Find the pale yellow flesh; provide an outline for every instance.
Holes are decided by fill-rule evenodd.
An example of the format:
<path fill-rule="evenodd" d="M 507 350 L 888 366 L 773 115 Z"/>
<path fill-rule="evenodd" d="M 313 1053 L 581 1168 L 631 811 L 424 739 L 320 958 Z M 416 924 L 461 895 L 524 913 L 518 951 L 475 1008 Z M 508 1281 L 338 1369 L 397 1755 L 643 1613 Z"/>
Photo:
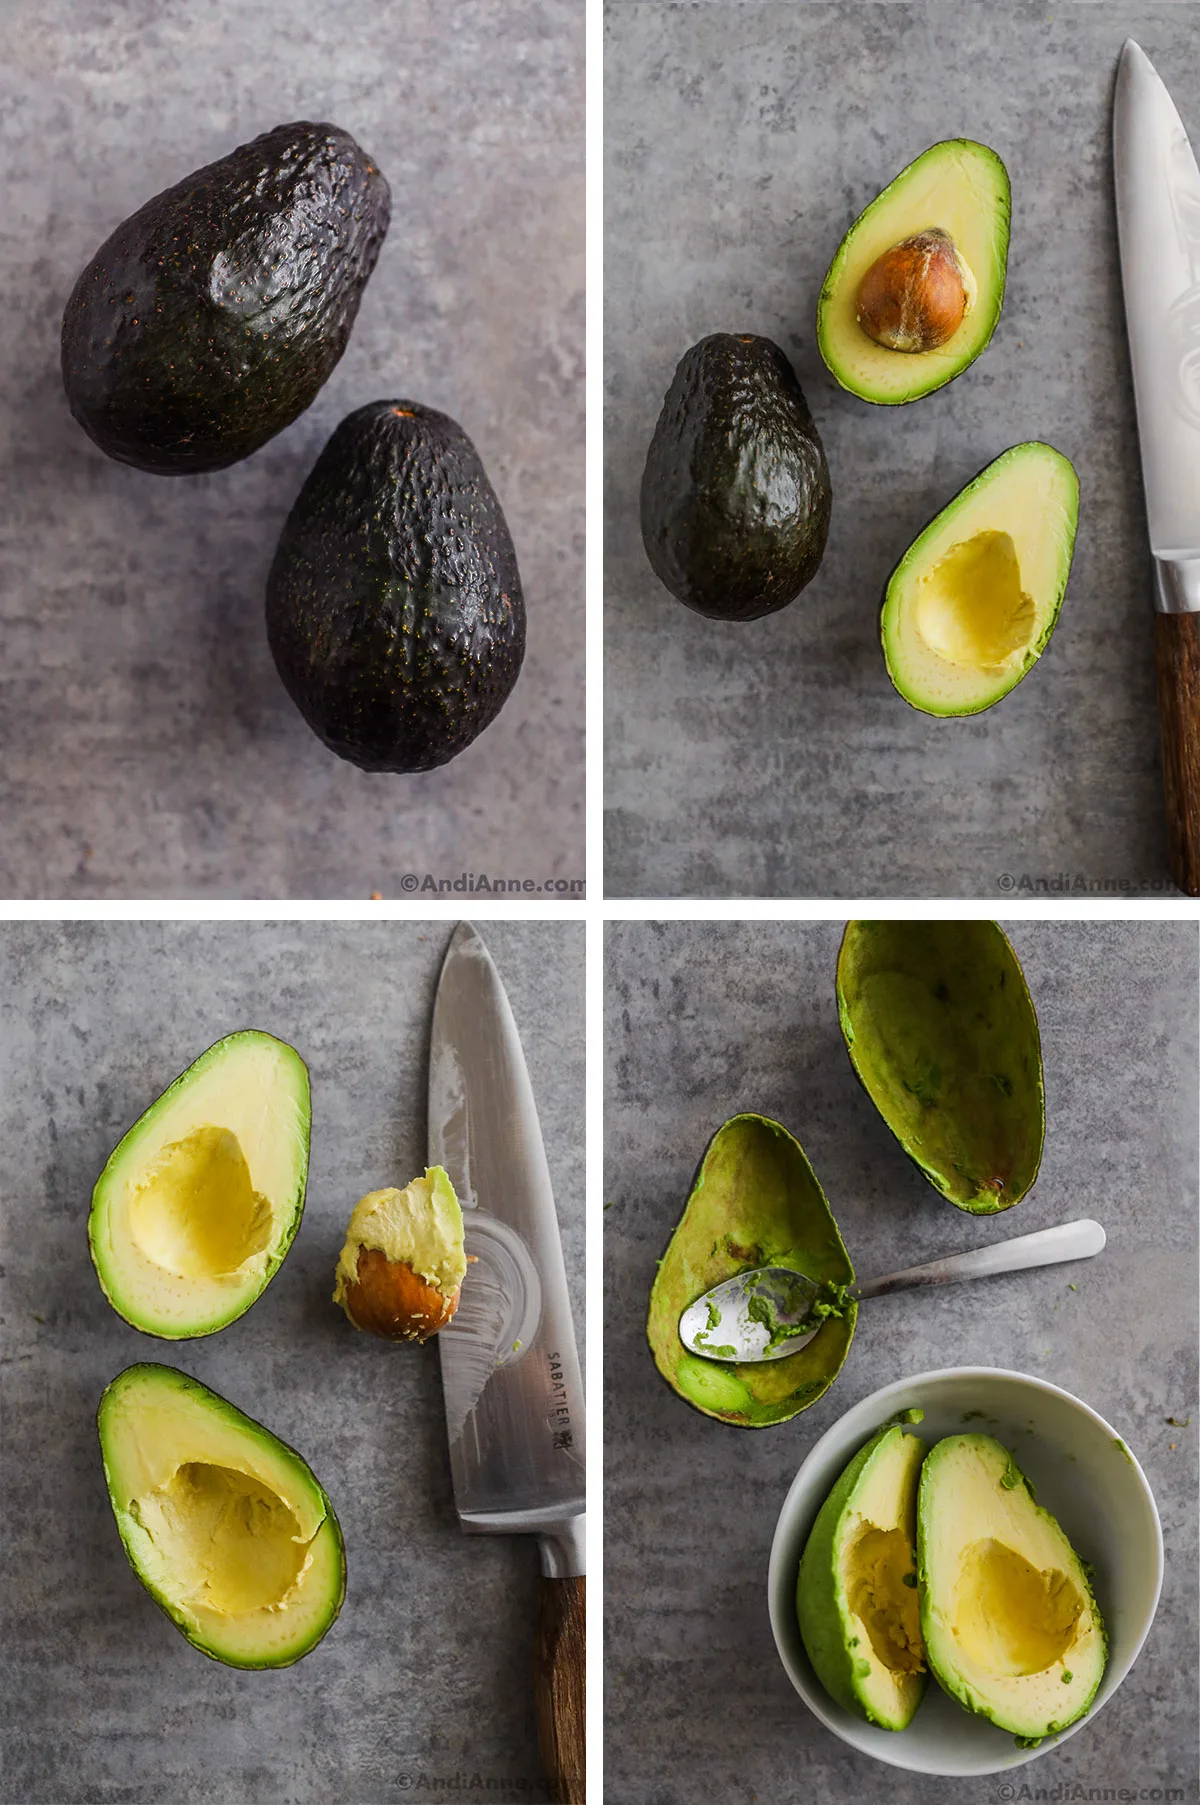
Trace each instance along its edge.
<path fill-rule="evenodd" d="M 214 1410 L 194 1392 L 168 1385 L 143 1384 L 130 1387 L 113 1406 L 106 1423 L 105 1454 L 112 1496 L 130 1552 L 144 1579 L 201 1644 L 226 1659 L 267 1662 L 276 1649 L 304 1644 L 327 1619 L 340 1587 L 341 1550 L 322 1495 L 298 1461 L 254 1426 L 241 1427 L 220 1400 Z"/>
<path fill-rule="evenodd" d="M 354 1207 L 336 1269 L 334 1301 L 343 1305 L 347 1288 L 356 1282 L 359 1250 L 363 1247 L 381 1250 L 390 1261 L 403 1263 L 447 1297 L 461 1284 L 466 1271 L 463 1216 L 450 1180 L 443 1168 L 434 1167 L 402 1189 L 386 1189 L 368 1194 Z"/>
<path fill-rule="evenodd" d="M 902 693 L 922 707 L 946 714 L 974 709 L 1008 691 L 1036 659 L 1056 616 L 1073 534 L 1078 488 L 1070 463 L 1048 447 L 1036 447 L 1015 458 L 1007 453 L 919 537 L 889 587 L 883 639 L 889 668 Z"/>
<path fill-rule="evenodd" d="M 235 1314 L 240 1296 L 258 1291 L 285 1221 L 296 1208 L 298 1126 L 307 1101 L 298 1087 L 297 1063 L 288 1050 L 264 1035 L 233 1045 L 139 1123 L 103 1178 L 105 1206 L 93 1224 L 97 1261 L 107 1290 L 121 1309 L 134 1308 L 142 1325 L 163 1332 Z"/>
<path fill-rule="evenodd" d="M 983 150 L 963 142 L 949 154 L 936 147 L 899 176 L 856 224 L 837 270 L 836 287 L 823 298 L 822 339 L 836 355 L 840 378 L 856 391 L 886 389 L 912 381 L 932 388 L 962 368 L 989 336 L 994 317 L 978 306 L 978 295 L 994 293 L 1002 280 L 1007 246 L 1007 184 L 994 159 Z M 896 351 L 874 343 L 857 321 L 857 293 L 864 275 L 883 254 L 901 242 L 935 227 L 952 239 L 960 262 L 969 305 L 959 326 L 944 345 L 916 354 Z"/>
<path fill-rule="evenodd" d="M 839 1581 L 859 1640 L 853 1651 L 856 1667 L 855 1688 L 883 1722 L 906 1721 L 915 1709 L 922 1690 L 917 1676 L 925 1671 L 917 1588 L 904 1583 L 904 1575 L 916 1576 L 916 1504 L 918 1476 L 927 1445 L 918 1437 L 903 1434 L 885 1450 L 887 1458 L 876 1458 L 862 1477 L 839 1533 L 840 1553 Z"/>
<path fill-rule="evenodd" d="M 1070 1721 L 1093 1691 L 1105 1646 L 1068 1540 L 1052 1517 L 1034 1508 L 1023 1484 L 1004 1489 L 1005 1456 L 980 1449 L 982 1438 L 963 1437 L 939 1459 L 934 1505 L 926 1525 L 924 1555 L 931 1648 L 939 1667 L 950 1670 L 969 1696 L 987 1701 L 990 1713 L 1028 1723 Z"/>

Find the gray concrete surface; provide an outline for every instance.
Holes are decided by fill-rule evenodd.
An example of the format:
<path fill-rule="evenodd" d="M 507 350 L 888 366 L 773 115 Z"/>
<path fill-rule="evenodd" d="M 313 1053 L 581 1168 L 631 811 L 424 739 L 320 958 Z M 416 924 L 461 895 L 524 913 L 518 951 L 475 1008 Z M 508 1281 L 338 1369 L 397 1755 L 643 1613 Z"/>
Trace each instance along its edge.
<path fill-rule="evenodd" d="M 362 897 L 398 894 L 403 874 L 583 877 L 583 7 L 574 0 L 364 0 L 352 6 L 289 0 L 264 8 L 243 0 L 7 0 L 0 8 L 0 138 L 6 181 L 0 248 L 0 605 L 5 647 L 0 670 L 0 897 Z M 109 232 L 156 191 L 261 132 L 293 118 L 333 119 L 376 155 L 393 189 L 392 224 L 344 359 L 309 411 L 253 458 L 217 475 L 152 477 L 108 460 L 71 419 L 59 377 L 60 316 L 74 280 Z M 453 414 L 476 441 L 511 525 L 528 603 L 530 645 L 522 678 L 499 720 L 449 767 L 417 778 L 364 774 L 327 751 L 305 725 L 278 681 L 262 626 L 265 578 L 284 517 L 319 451 L 341 418 L 367 400 L 408 395 Z"/>
<path fill-rule="evenodd" d="M 367 1189 L 407 1179 L 424 1165 L 426 1048 L 433 994 L 450 924 L 8 924 L 0 927 L 0 1133 L 6 1153 L 0 1191 L 3 1398 L 0 1795 L 8 1805 L 385 1805 L 406 1797 L 479 1796 L 508 1805 L 543 1795 L 528 1682 L 538 1559 L 532 1538 L 462 1537 L 453 1510 L 436 1346 L 392 1348 L 354 1331 L 331 1301 L 333 1272 L 351 1206 Z M 93 1415 L 104 1384 L 135 1360 L 162 1360 L 202 1379 L 300 1449 L 328 1490 L 346 1535 L 349 1588 L 341 1616 L 315 1651 L 284 1672 L 239 1672 L 207 1660 L 184 1641 L 132 1576 L 115 1531 L 99 1460 Z M 173 1344 L 138 1334 L 107 1306 L 88 1257 L 85 1227 L 92 1183 L 118 1137 L 172 1076 L 221 1033 L 253 1023 L 294 1042 L 310 1064 L 313 1096 L 312 1160 L 304 1221 L 285 1263 L 253 1309 L 224 1332 Z M 510 996 L 527 1055 L 553 1177 L 582 1352 L 583 1272 L 583 926 L 490 922 L 481 927 Z"/>
<path fill-rule="evenodd" d="M 1180 1787 L 1179 1799 L 1196 1799 L 1196 1409 L 1197 933 L 1193 924 L 1005 924 L 1029 980 L 1043 1035 L 1049 1129 L 1040 1179 L 1016 1210 L 989 1221 L 955 1211 L 909 1164 L 853 1076 L 838 1027 L 832 982 L 839 924 L 609 924 L 606 943 L 605 1434 L 606 1798 L 629 1805 L 838 1805 L 885 1796 L 896 1805 L 996 1805 L 1001 1779 L 1066 1798 L 1055 1786 Z M 1093 1722 L 1016 1773 L 975 1781 L 938 1781 L 883 1767 L 832 1736 L 795 1694 L 774 1649 L 765 1598 L 769 1545 L 789 1483 L 815 1440 L 854 1403 L 886 1383 L 935 1366 L 1003 1366 L 1050 1379 L 1089 1402 L 1116 1426 L 1145 1468 L 1162 1517 L 1166 1549 L 1165 1589 L 1147 1643 L 1121 1688 Z M 798 1135 L 827 1194 L 857 1271 L 866 1276 L 1093 1213 L 1109 1231 L 1105 1252 L 1091 1261 L 864 1304 L 846 1365 L 826 1396 L 787 1425 L 744 1432 L 703 1417 L 663 1384 L 643 1339 L 648 1290 L 708 1138 L 726 1117 L 747 1108 L 775 1116 Z"/>
<path fill-rule="evenodd" d="M 1133 33 L 1157 63 L 1194 138 L 1200 143 L 1200 37 L 1192 5 L 959 3 L 658 5 L 657 0 L 607 0 L 605 48 L 606 255 L 606 893 L 616 896 L 991 896 L 1003 877 L 1075 877 L 1169 894 L 1158 763 L 1148 556 L 1111 196 L 1111 94 L 1121 42 Z M 818 577 L 788 610 L 748 626 L 710 622 L 678 605 L 650 571 L 638 530 L 638 485 L 660 402 L 683 350 L 713 330 L 761 332 L 792 358 L 828 451 L 834 497 L 830 542 Z M 1008 445 L 1045 437 L 1075 462 L 1083 490 L 1076 560 L 1059 627 L 1036 670 L 1000 705 L 971 721 L 938 721 L 909 709 L 889 684 L 878 641 L 877 606 L 889 570 L 923 525 L 972 475 Z M 950 387 L 905 408 L 877 408 L 839 391 L 816 350 L 813 319 L 820 282 L 848 224 L 902 166 L 937 140 L 960 134 L 991 144 L 1010 168 L 1014 210 L 1006 305 L 990 349 Z"/>

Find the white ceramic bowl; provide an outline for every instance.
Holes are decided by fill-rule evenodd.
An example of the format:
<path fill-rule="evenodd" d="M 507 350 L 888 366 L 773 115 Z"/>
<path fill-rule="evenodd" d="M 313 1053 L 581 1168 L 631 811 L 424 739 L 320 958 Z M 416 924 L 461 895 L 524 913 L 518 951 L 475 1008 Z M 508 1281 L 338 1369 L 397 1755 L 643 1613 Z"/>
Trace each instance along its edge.
<path fill-rule="evenodd" d="M 811 1711 L 846 1743 L 890 1765 L 924 1774 L 963 1777 L 994 1773 L 1019 1766 L 1087 1727 L 1127 1675 L 1150 1629 L 1161 1588 L 1163 1555 L 1160 1520 L 1145 1474 L 1112 1427 L 1085 1403 L 1049 1383 L 1020 1373 L 977 1367 L 933 1370 L 886 1386 L 855 1405 L 826 1432 L 804 1460 L 785 1499 L 772 1544 L 768 1583 L 771 1622 L 779 1654 L 793 1684 Z M 912 1725 L 895 1733 L 860 1720 L 836 1704 L 817 1681 L 800 1637 L 794 1606 L 799 1560 L 816 1514 L 843 1468 L 874 1431 L 899 1412 L 914 1406 L 926 1412 L 917 1432 L 930 1443 L 951 1433 L 990 1433 L 1010 1448 L 1035 1487 L 1037 1500 L 1057 1518 L 1079 1555 L 1094 1566 L 1095 1595 L 1109 1635 L 1108 1665 L 1089 1714 L 1034 1750 L 1017 1748 L 1013 1735 L 968 1712 L 940 1691 L 932 1676 Z"/>

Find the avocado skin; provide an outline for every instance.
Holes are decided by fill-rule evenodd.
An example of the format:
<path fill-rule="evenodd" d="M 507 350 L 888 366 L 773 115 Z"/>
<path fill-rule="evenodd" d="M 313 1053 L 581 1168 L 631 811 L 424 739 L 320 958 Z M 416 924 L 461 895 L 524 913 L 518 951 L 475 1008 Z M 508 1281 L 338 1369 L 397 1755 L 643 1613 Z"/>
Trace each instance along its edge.
<path fill-rule="evenodd" d="M 306 410 L 341 358 L 390 221 L 390 188 L 375 164 L 348 134 L 332 125 L 301 122 L 277 127 L 154 197 L 116 228 L 83 271 L 64 310 L 61 373 L 73 416 L 100 448 L 115 459 L 157 474 L 183 474 L 222 469 L 253 453 Z"/>
<path fill-rule="evenodd" d="M 370 402 L 343 420 L 319 457 L 285 524 L 268 579 L 266 613 L 269 644 L 283 683 L 309 725 L 332 751 L 367 770 L 411 773 L 433 769 L 458 755 L 494 719 L 517 681 L 525 646 L 525 611 L 515 552 L 500 505 L 472 442 L 453 419 L 410 400 Z"/>
<path fill-rule="evenodd" d="M 831 484 L 823 447 L 794 370 L 783 352 L 769 339 L 720 333 L 705 338 L 685 353 L 676 370 L 652 438 L 641 486 L 641 529 L 648 557 L 661 582 L 684 604 L 711 619 L 749 621 L 786 607 L 815 575 L 825 548 L 831 512 Z"/>

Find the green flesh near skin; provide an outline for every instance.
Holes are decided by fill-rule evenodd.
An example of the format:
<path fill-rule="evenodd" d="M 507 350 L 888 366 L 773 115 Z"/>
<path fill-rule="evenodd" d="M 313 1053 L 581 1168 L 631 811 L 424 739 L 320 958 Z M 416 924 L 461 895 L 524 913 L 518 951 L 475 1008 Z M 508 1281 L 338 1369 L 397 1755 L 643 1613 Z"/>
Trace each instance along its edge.
<path fill-rule="evenodd" d="M 918 399 L 947 384 L 973 362 L 988 344 L 1000 315 L 1005 285 L 1011 203 L 1008 177 L 1001 159 L 985 145 L 957 138 L 933 146 L 905 168 L 862 213 L 847 232 L 826 275 L 818 305 L 817 336 L 822 357 L 839 385 L 868 402 L 892 406 Z M 948 235 L 966 269 L 969 304 L 959 327 L 943 345 L 919 353 L 899 351 L 875 343 L 858 323 L 856 301 L 861 279 L 878 259 L 897 244 L 933 229 Z"/>
<path fill-rule="evenodd" d="M 837 990 L 839 1017 L 853 1068 L 889 1128 L 930 1183 L 958 1207 L 972 1213 L 992 1214 L 1017 1204 L 1034 1183 L 1040 1163 L 1045 1123 L 1042 1063 L 1036 1014 L 1016 954 L 997 925 L 989 922 L 854 922 L 847 925 L 838 958 Z"/>
<path fill-rule="evenodd" d="M 1078 522 L 1079 484 L 1070 461 L 1046 444 L 1030 442 L 1012 447 L 984 469 L 925 528 L 898 563 L 888 580 L 881 609 L 880 632 L 888 673 L 899 694 L 916 709 L 935 716 L 957 717 L 979 713 L 1001 700 L 1028 674 L 1048 643 L 1056 625 L 1068 583 Z"/>
<path fill-rule="evenodd" d="M 927 1682 L 916 1586 L 916 1523 L 918 1476 L 927 1450 L 924 1441 L 893 1423 L 877 1432 L 844 1470 L 819 1511 L 800 1561 L 795 1605 L 802 1638 L 815 1672 L 830 1696 L 847 1710 L 888 1730 L 906 1729 L 919 1705 Z"/>
<path fill-rule="evenodd" d="M 747 1113 L 723 1124 L 708 1146 L 681 1218 L 660 1262 L 650 1296 L 647 1335 L 657 1367 L 674 1391 L 705 1414 L 742 1427 L 762 1427 L 787 1420 L 817 1400 L 834 1380 L 849 1350 L 858 1306 L 844 1295 L 855 1274 L 822 1190 L 799 1144 L 779 1123 Z M 766 1264 L 792 1266 L 829 1287 L 825 1294 L 829 1308 L 816 1335 L 801 1351 L 775 1360 L 724 1366 L 688 1351 L 678 1335 L 679 1316 L 696 1298 L 740 1272 Z"/>
<path fill-rule="evenodd" d="M 310 1651 L 334 1622 L 345 1594 L 345 1563 L 341 1532 L 328 1498 L 301 1456 L 225 1399 L 173 1368 L 140 1363 L 116 1377 L 101 1397 L 97 1420 L 104 1470 L 113 1512 L 127 1557 L 139 1579 L 189 1642 L 211 1658 L 241 1668 L 286 1667 Z"/>
<path fill-rule="evenodd" d="M 120 1315 L 141 1331 L 169 1339 L 207 1335 L 227 1326 L 256 1301 L 284 1259 L 301 1219 L 307 1178 L 311 1116 L 308 1071 L 296 1050 L 265 1033 L 246 1031 L 225 1037 L 197 1059 L 141 1116 L 112 1153 L 94 1188 L 88 1226 L 90 1252 L 104 1293 Z"/>
<path fill-rule="evenodd" d="M 921 1626 L 930 1668 L 942 1689 L 962 1705 L 1021 1738 L 1027 1746 L 1066 1727 L 1087 1712 L 1102 1679 L 1107 1655 L 1106 1635 L 1086 1569 L 1053 1516 L 1037 1504 L 1029 1484 L 1006 1448 L 989 1436 L 968 1434 L 948 1437 L 935 1446 L 922 1468 L 918 1502 L 918 1553 Z"/>

